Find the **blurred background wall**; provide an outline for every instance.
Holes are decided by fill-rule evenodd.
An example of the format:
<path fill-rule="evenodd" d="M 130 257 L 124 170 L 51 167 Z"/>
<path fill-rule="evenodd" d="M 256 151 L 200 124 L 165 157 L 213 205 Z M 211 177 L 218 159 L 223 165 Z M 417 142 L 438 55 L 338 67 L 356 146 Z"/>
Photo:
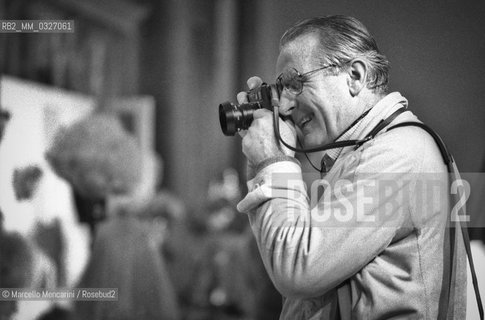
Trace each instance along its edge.
<path fill-rule="evenodd" d="M 409 99 L 410 108 L 425 122 L 436 130 L 446 142 L 463 172 L 485 172 L 485 100 L 482 93 L 485 49 L 485 1 L 432 0 L 428 1 L 370 0 L 366 1 L 350 0 L 329 1 L 321 0 L 103 0 L 0 0 L 0 19 L 69 19 L 75 21 L 75 32 L 70 34 L 14 34 L 0 33 L 0 73 L 89 96 L 89 107 L 102 109 L 135 96 L 151 96 L 156 105 L 154 133 L 156 151 L 163 159 L 164 169 L 163 188 L 174 192 L 188 208 L 188 214 L 204 221 L 203 211 L 208 202 L 210 182 L 220 177 L 226 168 L 235 167 L 244 182 L 245 161 L 241 152 L 239 137 L 225 137 L 220 130 L 217 106 L 225 100 L 235 101 L 236 92 L 246 89 L 246 79 L 257 74 L 269 83 L 274 81 L 279 38 L 286 29 L 300 19 L 316 16 L 337 14 L 352 15 L 361 20 L 375 37 L 382 51 L 392 63 L 390 89 L 400 92 Z M 482 212 L 485 186 L 483 175 L 474 176 L 476 187 L 469 202 L 473 225 L 485 226 L 485 216 Z M 177 231 L 174 242 L 190 261 L 197 253 L 204 255 L 199 238 L 186 240 L 186 234 Z M 174 263 L 177 274 L 173 281 L 182 289 L 193 286 L 185 268 Z M 485 229 L 476 229 L 472 235 L 474 239 L 485 239 Z M 256 255 L 244 261 L 251 266 L 260 259 Z M 477 265 L 484 266 L 483 249 Z M 238 260 L 234 260 L 243 269 L 251 269 Z M 248 253 L 254 254 L 257 250 L 249 247 Z M 262 305 L 269 305 L 268 301 L 260 299 Z M 209 265 L 210 272 L 219 272 Z M 276 311 L 280 301 L 277 295 Z M 221 243 L 232 245 L 224 239 Z M 262 275 L 262 269 L 254 274 Z"/>
<path fill-rule="evenodd" d="M 274 78 L 274 68 L 272 64 L 277 54 L 277 42 L 271 39 L 278 39 L 284 30 L 295 21 L 309 16 L 339 14 L 353 15 L 361 20 L 375 37 L 380 48 L 388 57 L 391 63 L 391 90 L 399 91 L 409 99 L 411 108 L 427 123 L 437 130 L 448 144 L 462 170 L 467 171 L 476 171 L 481 168 L 484 158 L 484 144 L 481 139 L 485 134 L 485 125 L 484 98 L 480 93 L 482 86 L 480 79 L 485 67 L 481 61 L 485 48 L 483 16 L 485 12 L 484 1 L 345 1 L 263 1 L 257 29 L 262 32 L 256 46 L 262 50 L 252 56 L 256 57 L 257 68 L 250 68 L 251 72 Z"/>
<path fill-rule="evenodd" d="M 45 35 L 41 34 L 0 35 L 0 64 L 4 73 L 95 95 L 102 101 L 105 97 L 139 94 L 153 95 L 156 101 L 156 149 L 165 161 L 164 185 L 177 193 L 193 208 L 197 208 L 205 197 L 209 180 L 229 166 L 236 167 L 241 173 L 245 170 L 238 137 L 228 138 L 220 132 L 217 105 L 226 100 L 235 101 L 235 93 L 246 88 L 245 81 L 249 76 L 258 75 L 270 83 L 275 77 L 274 68 L 279 38 L 286 28 L 298 20 L 310 16 L 337 14 L 353 15 L 362 20 L 374 35 L 381 49 L 392 63 L 391 89 L 399 91 L 410 100 L 410 106 L 421 119 L 437 130 L 448 144 L 462 170 L 472 172 L 484 169 L 485 147 L 485 114 L 482 77 L 485 72 L 484 56 L 485 52 L 485 25 L 484 21 L 485 5 L 483 1 L 401 1 L 395 0 L 379 1 L 263 0 L 195 0 L 81 1 L 72 0 L 26 1 L 0 0 L 0 18 L 38 19 L 48 17 L 76 20 L 76 34 Z"/>

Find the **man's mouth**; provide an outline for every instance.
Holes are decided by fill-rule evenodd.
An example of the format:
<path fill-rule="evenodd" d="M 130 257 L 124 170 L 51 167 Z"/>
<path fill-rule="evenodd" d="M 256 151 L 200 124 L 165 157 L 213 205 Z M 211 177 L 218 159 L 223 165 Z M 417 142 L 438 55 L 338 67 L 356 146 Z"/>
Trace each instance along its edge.
<path fill-rule="evenodd" d="M 302 130 L 312 119 L 313 118 L 309 115 L 307 116 L 306 116 L 300 120 L 298 125 Z"/>

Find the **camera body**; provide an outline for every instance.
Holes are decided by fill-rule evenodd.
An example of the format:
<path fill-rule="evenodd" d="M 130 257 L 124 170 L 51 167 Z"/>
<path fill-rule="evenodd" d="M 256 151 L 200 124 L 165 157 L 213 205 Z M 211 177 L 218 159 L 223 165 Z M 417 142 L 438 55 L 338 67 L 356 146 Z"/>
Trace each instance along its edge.
<path fill-rule="evenodd" d="M 250 126 L 253 120 L 253 115 L 254 111 L 263 108 L 273 111 L 271 102 L 272 98 L 272 90 L 271 85 L 264 83 L 259 87 L 248 91 L 248 103 L 244 103 L 239 105 L 236 105 L 230 102 L 225 102 L 219 105 L 219 118 L 222 131 L 227 136 L 234 136 L 239 130 L 247 130 Z"/>

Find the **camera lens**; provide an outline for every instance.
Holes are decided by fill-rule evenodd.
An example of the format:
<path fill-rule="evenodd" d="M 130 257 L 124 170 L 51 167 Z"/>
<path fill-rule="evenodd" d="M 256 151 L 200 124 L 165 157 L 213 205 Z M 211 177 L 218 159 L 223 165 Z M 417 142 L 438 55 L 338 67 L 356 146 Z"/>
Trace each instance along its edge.
<path fill-rule="evenodd" d="M 249 102 L 238 105 L 236 105 L 230 102 L 225 102 L 219 105 L 219 118 L 222 131 L 227 136 L 234 136 L 238 131 L 247 129 L 250 127 L 253 120 L 253 114 L 255 110 L 265 108 L 272 111 L 272 106 L 271 102 L 272 98 L 272 85 L 268 85 L 264 83 L 259 87 L 251 90 L 247 92 L 247 98 Z"/>
<path fill-rule="evenodd" d="M 233 136 L 240 130 L 245 130 L 249 128 L 253 119 L 253 112 L 256 110 L 261 108 L 261 104 L 258 102 L 243 104 L 238 106 L 233 104 L 229 102 L 225 102 L 219 105 L 219 117 L 221 128 L 223 132 L 226 136 Z"/>
<path fill-rule="evenodd" d="M 224 134 L 228 136 L 232 136 L 233 135 L 237 132 L 235 119 L 236 117 L 235 113 L 237 112 L 237 107 L 233 104 L 229 102 L 225 102 L 219 105 L 219 117 L 221 128 Z"/>

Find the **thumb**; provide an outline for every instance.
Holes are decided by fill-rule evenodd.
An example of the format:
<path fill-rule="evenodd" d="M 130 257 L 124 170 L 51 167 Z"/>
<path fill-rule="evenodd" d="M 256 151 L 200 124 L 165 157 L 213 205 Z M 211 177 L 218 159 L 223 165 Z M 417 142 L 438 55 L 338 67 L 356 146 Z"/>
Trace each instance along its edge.
<path fill-rule="evenodd" d="M 253 76 L 247 80 L 247 84 L 250 90 L 258 87 L 262 85 L 263 82 L 262 79 L 256 76 Z"/>

